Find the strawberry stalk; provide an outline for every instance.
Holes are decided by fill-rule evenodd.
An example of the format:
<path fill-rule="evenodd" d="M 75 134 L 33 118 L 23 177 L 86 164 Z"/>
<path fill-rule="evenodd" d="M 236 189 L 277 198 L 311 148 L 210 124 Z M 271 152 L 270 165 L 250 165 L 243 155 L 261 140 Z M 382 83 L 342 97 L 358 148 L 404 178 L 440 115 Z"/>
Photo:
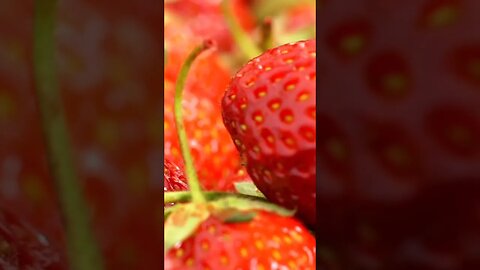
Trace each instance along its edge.
<path fill-rule="evenodd" d="M 183 203 L 192 201 L 192 193 L 189 191 L 172 191 L 164 193 L 164 202 L 165 204 L 172 203 Z M 205 191 L 207 192 L 203 192 L 203 195 L 207 201 L 211 201 L 230 196 L 232 196 L 232 192 L 230 192 Z M 236 197 L 242 197 L 251 199 L 252 195 L 239 193 L 240 194 L 235 194 Z M 261 197 L 258 194 L 257 197 Z"/>
<path fill-rule="evenodd" d="M 213 46 L 212 42 L 207 41 L 194 49 L 187 58 L 181 68 L 176 84 L 174 106 L 174 115 L 179 141 L 181 151 L 185 165 L 185 171 L 189 187 L 192 194 L 192 198 L 194 202 L 202 203 L 206 201 L 206 200 L 202 192 L 192 158 L 183 120 L 182 105 L 182 97 L 188 73 L 195 59 L 204 51 Z"/>
<path fill-rule="evenodd" d="M 34 70 L 37 95 L 41 117 L 42 126 L 46 142 L 49 164 L 58 192 L 59 199 L 65 221 L 66 235 L 70 264 L 74 270 L 98 270 L 103 269 L 102 262 L 94 236 L 89 222 L 87 205 L 81 192 L 82 188 L 75 171 L 65 120 L 56 78 L 56 74 L 54 53 L 55 43 L 54 36 L 56 4 L 56 0 L 36 0 L 35 5 L 34 30 Z"/>
<path fill-rule="evenodd" d="M 260 47 L 265 51 L 273 47 L 274 45 L 272 33 L 272 20 L 269 16 L 263 20 L 263 21 L 261 25 L 261 36 Z"/>
<path fill-rule="evenodd" d="M 252 59 L 260 55 L 262 52 L 255 43 L 244 30 L 236 18 L 234 13 L 233 8 L 229 0 L 222 0 L 221 5 L 222 12 L 225 18 L 228 27 L 240 49 L 247 59 Z"/>
<path fill-rule="evenodd" d="M 192 193 L 189 191 L 172 191 L 164 193 L 164 202 L 165 204 L 172 203 L 177 203 L 188 202 L 192 200 Z M 204 198 L 208 201 L 212 200 L 228 195 L 232 194 L 231 193 L 223 192 L 203 192 L 203 194 Z"/>

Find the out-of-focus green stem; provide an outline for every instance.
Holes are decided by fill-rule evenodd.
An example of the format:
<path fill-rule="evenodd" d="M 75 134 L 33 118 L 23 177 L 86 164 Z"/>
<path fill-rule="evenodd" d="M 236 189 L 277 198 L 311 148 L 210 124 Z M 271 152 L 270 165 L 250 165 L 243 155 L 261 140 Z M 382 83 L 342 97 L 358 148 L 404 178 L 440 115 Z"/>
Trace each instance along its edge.
<path fill-rule="evenodd" d="M 222 12 L 232 35 L 237 45 L 243 53 L 248 60 L 252 59 L 260 55 L 262 52 L 248 34 L 241 26 L 235 16 L 231 1 L 229 0 L 222 0 L 221 5 Z"/>
<path fill-rule="evenodd" d="M 77 270 L 99 270 L 103 269 L 101 256 L 93 233 L 90 225 L 88 208 L 82 193 L 82 188 L 79 182 L 75 169 L 59 91 L 56 77 L 55 58 L 55 41 L 54 36 L 56 8 L 56 0 L 36 0 L 34 18 L 34 70 L 37 98 L 41 116 L 41 120 L 46 143 L 50 169 L 55 181 L 65 223 L 69 261 L 72 269 Z"/>

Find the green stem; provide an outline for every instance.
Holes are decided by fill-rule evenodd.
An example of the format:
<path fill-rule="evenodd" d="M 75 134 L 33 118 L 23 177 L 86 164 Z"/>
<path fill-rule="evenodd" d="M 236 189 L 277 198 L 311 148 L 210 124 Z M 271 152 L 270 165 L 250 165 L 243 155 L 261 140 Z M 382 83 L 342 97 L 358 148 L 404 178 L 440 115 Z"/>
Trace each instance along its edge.
<path fill-rule="evenodd" d="M 192 193 L 189 191 L 176 191 L 174 192 L 165 192 L 164 195 L 164 202 L 165 204 L 170 203 L 181 203 L 188 202 L 192 200 Z M 234 194 L 233 193 L 223 192 L 203 192 L 203 195 L 206 199 L 208 201 L 223 197 L 230 195 Z"/>
<path fill-rule="evenodd" d="M 248 59 L 252 59 L 260 55 L 262 52 L 255 43 L 250 37 L 244 30 L 236 19 L 232 6 L 229 0 L 222 0 L 221 5 L 222 12 L 225 18 L 228 27 L 240 49 L 243 53 Z"/>
<path fill-rule="evenodd" d="M 212 46 L 212 42 L 207 41 L 193 50 L 187 58 L 181 68 L 176 84 L 174 106 L 174 113 L 178 136 L 180 146 L 185 165 L 185 171 L 188 183 L 194 202 L 200 203 L 205 202 L 205 198 L 203 194 L 199 183 L 198 178 L 191 155 L 190 149 L 183 121 L 182 104 L 182 97 L 188 73 L 195 59 L 204 51 Z"/>
<path fill-rule="evenodd" d="M 66 234 L 69 259 L 72 269 L 79 270 L 103 270 L 101 257 L 89 221 L 87 205 L 81 192 L 82 188 L 76 174 L 72 155 L 59 92 L 56 78 L 55 59 L 55 43 L 54 36 L 56 5 L 56 0 L 36 0 L 35 5 L 34 30 L 34 70 L 37 95 L 43 130 L 45 137 L 50 168 L 57 187 L 59 199 L 66 225 Z"/>
<path fill-rule="evenodd" d="M 226 197 L 231 197 L 233 196 L 237 198 L 241 198 L 252 199 L 262 201 L 266 198 L 244 194 L 239 193 L 227 192 L 208 191 L 202 193 L 206 201 L 211 201 Z M 184 203 L 192 201 L 193 197 L 191 191 L 175 191 L 171 192 L 164 192 L 164 204 L 173 203 Z"/>

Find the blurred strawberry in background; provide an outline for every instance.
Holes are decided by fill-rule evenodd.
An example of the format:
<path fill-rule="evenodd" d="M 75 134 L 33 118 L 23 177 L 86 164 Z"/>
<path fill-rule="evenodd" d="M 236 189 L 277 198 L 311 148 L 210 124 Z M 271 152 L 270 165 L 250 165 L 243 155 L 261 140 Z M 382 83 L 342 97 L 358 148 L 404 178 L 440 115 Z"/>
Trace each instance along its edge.
<path fill-rule="evenodd" d="M 220 103 L 231 76 L 232 72 L 221 58 L 221 48 L 217 48 L 199 58 L 193 66 L 187 80 L 183 103 L 184 119 L 194 161 L 203 187 L 208 190 L 215 190 L 234 191 L 233 183 L 239 181 L 250 180 L 241 166 L 239 155 L 224 125 L 222 120 Z M 175 163 L 180 165 L 184 164 L 179 147 L 173 111 L 175 84 L 182 64 L 193 48 L 202 42 L 205 37 L 196 33 L 189 23 L 184 21 L 183 5 L 194 5 L 193 1 L 174 1 L 175 8 L 166 3 L 166 19 L 164 27 L 165 33 L 166 60 L 164 86 L 164 150 L 165 156 Z M 219 9 L 219 4 L 205 3 L 206 9 L 215 7 L 218 16 L 222 15 Z M 222 19 L 218 24 L 227 27 Z M 217 43 L 218 39 L 213 38 L 213 42 Z M 196 10 L 193 8 L 184 8 L 188 10 Z M 203 6 L 197 3 L 198 7 Z"/>
<path fill-rule="evenodd" d="M 229 51 L 235 48 L 235 43 L 222 13 L 221 4 L 222 0 L 208 0 L 204 1 L 198 0 L 165 0 L 166 16 L 180 16 L 182 20 L 189 28 L 192 32 L 193 36 L 203 39 L 211 39 L 215 41 L 221 50 Z M 230 0 L 229 3 L 237 20 L 246 31 L 253 31 L 256 22 L 249 5 L 245 0 Z"/>
<path fill-rule="evenodd" d="M 162 64 L 161 7 L 157 1 L 117 1 L 114 5 L 106 1 L 67 1 L 58 1 L 56 36 L 58 75 L 78 171 L 91 207 L 94 226 L 109 269 L 152 269 L 160 264 L 158 257 L 162 238 L 160 214 L 163 200 L 161 187 L 162 159 L 162 92 Z M 60 246 L 64 245 L 62 224 L 53 182 L 48 171 L 39 116 L 34 95 L 32 58 L 33 26 L 33 1 L 15 1 L 7 0 L 0 3 L 0 141 L 0 203 L 26 220 L 34 227 L 43 233 L 48 240 Z M 151 242 L 151 248 L 147 249 L 139 243 Z"/>
<path fill-rule="evenodd" d="M 365 1 L 325 1 L 320 10 L 318 35 L 319 43 L 318 125 L 320 130 L 318 139 L 319 153 L 317 202 L 319 206 L 318 239 L 320 253 L 327 269 L 480 269 L 480 94 L 478 86 L 480 55 L 479 2 L 474 0 L 418 0 L 398 1 L 369 0 Z"/>

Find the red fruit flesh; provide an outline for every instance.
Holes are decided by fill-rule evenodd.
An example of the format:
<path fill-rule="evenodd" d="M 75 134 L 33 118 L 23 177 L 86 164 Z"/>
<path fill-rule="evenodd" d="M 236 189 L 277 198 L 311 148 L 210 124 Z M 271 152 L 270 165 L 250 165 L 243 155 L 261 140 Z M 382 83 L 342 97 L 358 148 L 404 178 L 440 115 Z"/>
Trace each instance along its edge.
<path fill-rule="evenodd" d="M 294 219 L 266 212 L 259 212 L 251 222 L 231 223 L 225 223 L 213 215 L 200 225 L 195 234 L 173 248 L 165 256 L 165 270 L 202 269 L 221 270 L 228 269 L 315 269 L 316 256 L 315 239 L 299 222 Z"/>
<path fill-rule="evenodd" d="M 315 120 L 316 75 L 315 62 L 316 56 L 314 39 L 281 46 L 268 51 L 246 64 L 236 75 L 232 80 L 225 94 L 222 104 L 224 122 L 232 138 L 241 154 L 247 162 L 247 171 L 257 186 L 267 198 L 278 204 L 291 208 L 296 207 L 300 215 L 310 224 L 315 224 L 316 165 Z"/>

